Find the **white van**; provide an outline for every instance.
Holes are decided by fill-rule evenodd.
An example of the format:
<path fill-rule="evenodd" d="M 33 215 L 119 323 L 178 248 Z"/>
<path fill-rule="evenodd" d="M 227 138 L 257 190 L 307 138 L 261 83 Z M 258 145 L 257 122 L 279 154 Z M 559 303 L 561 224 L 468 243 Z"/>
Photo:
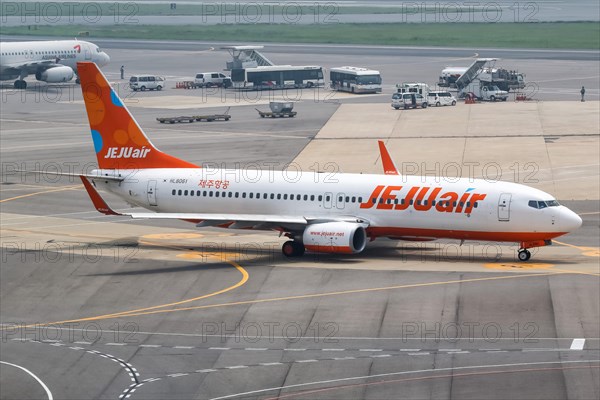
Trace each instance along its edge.
<path fill-rule="evenodd" d="M 455 106 L 457 101 L 455 97 L 451 93 L 447 91 L 432 91 L 434 92 L 429 92 L 427 97 L 429 105 L 434 106 L 432 105 L 439 106 L 446 106 L 448 105 Z"/>
<path fill-rule="evenodd" d="M 216 72 L 206 72 L 202 73 L 196 73 L 194 84 L 198 87 L 222 87 L 229 88 L 232 84 L 231 78 L 227 76 L 222 73 Z"/>
<path fill-rule="evenodd" d="M 130 88 L 134 91 L 141 90 L 139 91 L 152 90 L 162 90 L 165 84 L 165 78 L 160 76 L 150 75 L 135 75 L 131 77 L 129 83 Z"/>

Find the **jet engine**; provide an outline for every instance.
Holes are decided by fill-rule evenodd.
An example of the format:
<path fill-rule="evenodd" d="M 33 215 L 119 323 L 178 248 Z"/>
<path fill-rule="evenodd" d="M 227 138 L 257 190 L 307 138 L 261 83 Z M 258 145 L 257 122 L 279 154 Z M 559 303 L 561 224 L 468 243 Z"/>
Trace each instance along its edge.
<path fill-rule="evenodd" d="M 58 66 L 36 73 L 36 79 L 40 81 L 44 81 L 48 83 L 57 83 L 70 81 L 73 77 L 74 73 L 73 69 L 67 66 Z"/>
<path fill-rule="evenodd" d="M 330 253 L 342 253 L 353 254 L 362 252 L 366 246 L 367 240 L 367 236 L 364 226 L 361 224 L 346 222 L 330 222 L 326 223 L 320 223 L 309 225 L 305 230 L 303 234 L 303 243 L 306 249 L 313 252 Z"/>

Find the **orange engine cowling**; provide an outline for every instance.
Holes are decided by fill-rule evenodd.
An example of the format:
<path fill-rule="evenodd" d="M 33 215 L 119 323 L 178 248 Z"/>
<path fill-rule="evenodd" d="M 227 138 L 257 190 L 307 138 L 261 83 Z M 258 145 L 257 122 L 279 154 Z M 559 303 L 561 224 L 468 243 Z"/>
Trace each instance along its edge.
<path fill-rule="evenodd" d="M 309 225 L 305 230 L 303 234 L 303 243 L 306 249 L 310 251 L 324 253 L 340 253 L 353 254 L 362 252 L 366 246 L 367 240 L 367 236 L 364 226 L 361 224 L 346 222 L 330 222 L 326 223 L 320 223 Z"/>

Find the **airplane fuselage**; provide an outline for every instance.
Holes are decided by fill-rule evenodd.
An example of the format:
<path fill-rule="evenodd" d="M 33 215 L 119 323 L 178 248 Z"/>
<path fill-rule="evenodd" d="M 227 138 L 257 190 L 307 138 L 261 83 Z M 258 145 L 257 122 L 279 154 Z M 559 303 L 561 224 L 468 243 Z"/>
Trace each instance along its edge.
<path fill-rule="evenodd" d="M 559 205 L 534 208 L 529 202 L 556 202 L 552 196 L 542 191 L 519 184 L 466 178 L 449 180 L 430 177 L 357 174 L 336 174 L 293 171 L 224 170 L 204 169 L 168 169 L 160 169 L 95 171 L 94 174 L 118 174 L 129 177 L 122 182 L 94 181 L 105 189 L 118 195 L 130 203 L 160 213 L 214 213 L 274 215 L 302 215 L 314 220 L 345 216 L 356 216 L 369 221 L 368 235 L 372 237 L 388 237 L 411 240 L 441 238 L 519 242 L 546 240 L 565 234 L 581 223 L 579 217 L 566 207 Z"/>

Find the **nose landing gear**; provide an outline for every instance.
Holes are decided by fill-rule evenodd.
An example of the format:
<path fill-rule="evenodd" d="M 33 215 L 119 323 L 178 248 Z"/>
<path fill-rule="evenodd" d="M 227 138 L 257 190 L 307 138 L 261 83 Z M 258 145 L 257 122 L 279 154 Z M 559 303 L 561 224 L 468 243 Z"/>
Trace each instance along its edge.
<path fill-rule="evenodd" d="M 519 260 L 524 262 L 529 260 L 531 256 L 531 252 L 526 249 L 520 249 L 518 252 L 518 258 Z"/>

